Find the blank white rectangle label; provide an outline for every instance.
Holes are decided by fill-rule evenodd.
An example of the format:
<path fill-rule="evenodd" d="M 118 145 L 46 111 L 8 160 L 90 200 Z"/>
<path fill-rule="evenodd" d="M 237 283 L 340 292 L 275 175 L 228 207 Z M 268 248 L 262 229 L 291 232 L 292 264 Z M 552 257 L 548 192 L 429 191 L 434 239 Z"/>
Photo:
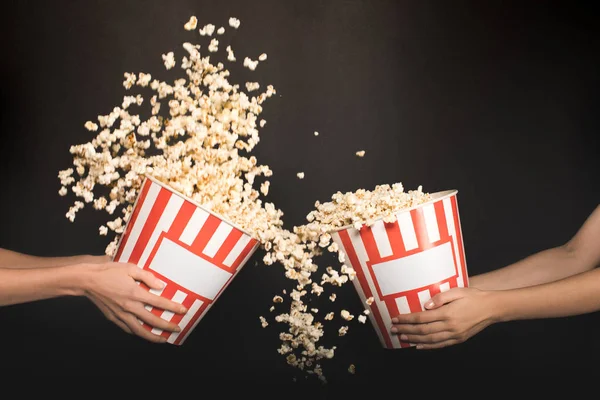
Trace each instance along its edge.
<path fill-rule="evenodd" d="M 232 274 L 212 264 L 201 257 L 178 245 L 169 239 L 164 238 L 151 263 L 148 268 L 153 270 L 192 292 L 212 300 L 218 293 L 232 275 Z"/>
<path fill-rule="evenodd" d="M 419 253 L 414 254 L 406 257 L 372 265 L 374 273 L 383 296 L 407 291 L 427 286 L 457 275 L 452 252 L 451 243 L 446 243 Z"/>

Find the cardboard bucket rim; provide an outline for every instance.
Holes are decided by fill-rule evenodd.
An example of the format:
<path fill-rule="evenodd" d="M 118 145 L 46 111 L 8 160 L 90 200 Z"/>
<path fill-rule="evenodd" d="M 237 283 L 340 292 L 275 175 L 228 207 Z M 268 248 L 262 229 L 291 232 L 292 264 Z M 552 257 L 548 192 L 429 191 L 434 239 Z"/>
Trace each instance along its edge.
<path fill-rule="evenodd" d="M 143 174 L 144 178 L 141 188 L 147 179 L 148 180 L 160 186 L 174 194 L 189 202 L 198 208 L 214 216 L 224 222 L 228 224 L 237 229 L 254 240 L 260 242 L 256 236 L 251 234 L 226 218 L 204 207 L 192 199 L 186 196 L 180 192 L 151 176 L 147 174 Z M 122 233 L 117 244 L 117 248 L 119 248 L 124 237 Z M 132 209 L 136 208 L 139 197 L 139 193 L 133 205 Z M 129 219 L 125 225 L 124 232 L 125 232 L 131 219 Z M 114 260 L 114 254 L 113 257 Z"/>
<path fill-rule="evenodd" d="M 453 189 L 448 189 L 450 190 L 439 191 L 432 193 L 430 193 L 431 199 L 426 202 L 407 208 L 398 209 L 394 211 L 395 215 L 401 213 L 408 212 L 414 209 L 417 209 L 452 196 L 457 194 L 459 190 Z M 329 233 L 335 233 L 343 231 L 355 227 L 351 224 L 350 224 L 327 231 Z M 375 222 L 383 220 L 384 216 L 373 219 L 374 223 Z"/>

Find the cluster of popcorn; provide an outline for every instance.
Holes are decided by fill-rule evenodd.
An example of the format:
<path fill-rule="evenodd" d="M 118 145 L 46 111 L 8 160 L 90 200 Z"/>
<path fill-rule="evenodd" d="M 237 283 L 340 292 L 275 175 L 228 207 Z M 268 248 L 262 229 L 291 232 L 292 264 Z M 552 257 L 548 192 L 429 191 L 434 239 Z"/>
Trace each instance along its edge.
<path fill-rule="evenodd" d="M 211 54 L 218 51 L 218 41 L 213 38 L 207 48 L 209 55 L 201 55 L 199 44 L 183 43 L 184 55 L 178 64 L 186 75 L 169 83 L 152 77 L 149 73 L 124 73 L 123 87 L 128 91 L 136 87 L 151 91 L 148 118 L 143 118 L 136 108 L 145 104 L 141 94 L 124 96 L 122 104 L 106 115 L 98 115 L 97 122 L 87 121 L 84 128 L 97 134 L 90 142 L 72 146 L 73 167 L 60 171 L 58 177 L 61 183 L 59 194 L 64 197 L 70 190 L 77 198 L 65 216 L 71 221 L 86 205 L 109 214 L 108 221 L 99 228 L 99 235 L 114 235 L 113 240 L 106 246 L 106 254 L 114 256 L 118 241 L 130 216 L 145 175 L 149 175 L 253 234 L 260 242 L 266 266 L 277 263 L 283 266 L 287 278 L 295 282 L 295 287 L 289 294 L 289 311 L 275 315 L 275 321 L 287 325 L 287 330 L 279 335 L 282 345 L 277 350 L 291 365 L 325 380 L 320 360 L 333 358 L 336 347 L 327 348 L 318 344 L 324 334 L 323 323 L 316 318 L 317 309 L 309 309 L 304 300 L 308 296 L 321 296 L 325 285 L 340 286 L 356 277 L 353 269 L 345 265 L 345 257 L 331 240 L 330 231 L 346 225 L 359 226 L 373 222 L 375 218 L 393 216 L 393 211 L 429 199 L 421 190 L 405 193 L 401 184 L 379 186 L 373 191 L 359 190 L 354 193 L 336 193 L 328 203 L 316 203 L 316 210 L 307 215 L 308 224 L 288 230 L 283 227 L 282 212 L 272 203 L 260 198 L 268 194 L 272 170 L 249 154 L 260 141 L 258 129 L 267 122 L 259 119 L 263 103 L 277 92 L 270 84 L 262 93 L 252 96 L 248 94 L 261 88 L 257 82 L 246 82 L 246 94 L 238 84 L 229 83 L 230 73 L 221 62 L 211 62 Z M 319 268 L 313 261 L 325 251 L 334 253 L 342 265 L 339 271 L 328 266 L 319 280 L 313 277 Z M 223 34 L 224 30 L 208 23 L 199 30 L 200 36 Z M 161 55 L 167 70 L 177 67 L 175 52 Z M 255 62 L 246 57 L 243 64 L 252 70 L 268 57 L 262 53 Z M 196 30 L 199 20 L 192 16 L 183 27 L 190 32 Z M 241 25 L 239 19 L 231 18 L 228 23 L 235 30 Z M 341 314 L 342 319 L 349 321 L 355 317 L 345 310 Z M 234 62 L 233 50 L 227 46 L 227 60 Z M 348 326 L 342 326 L 337 333 L 342 336 L 348 332 Z M 275 296 L 273 302 L 277 304 L 285 302 L 282 296 Z M 269 327 L 267 319 L 260 316 L 262 327 Z M 333 313 L 328 313 L 324 320 L 334 319 Z M 329 299 L 335 302 L 335 292 Z"/>

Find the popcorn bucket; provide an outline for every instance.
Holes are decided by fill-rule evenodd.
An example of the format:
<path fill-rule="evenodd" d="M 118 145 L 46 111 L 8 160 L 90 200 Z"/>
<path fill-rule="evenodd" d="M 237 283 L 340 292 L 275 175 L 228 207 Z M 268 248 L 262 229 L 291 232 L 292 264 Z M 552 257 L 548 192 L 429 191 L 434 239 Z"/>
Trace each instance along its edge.
<path fill-rule="evenodd" d="M 398 211 L 395 222 L 387 223 L 380 219 L 369 227 L 365 226 L 358 230 L 350 226 L 339 229 L 332 233 L 332 237 L 346 256 L 346 261 L 356 272 L 356 277 L 352 281 L 361 299 L 370 312 L 369 317 L 384 348 L 391 349 L 411 347 L 411 343 L 400 341 L 398 335 L 391 334 L 391 318 L 397 315 L 422 311 L 424 303 L 436 294 L 454 287 L 468 287 L 468 278 L 457 201 L 457 190 L 450 190 L 431 194 L 432 199 L 424 204 Z M 366 301 L 372 297 L 372 301 Z"/>
<path fill-rule="evenodd" d="M 119 241 L 113 261 L 132 263 L 151 272 L 167 285 L 161 290 L 149 289 L 145 284 L 140 283 L 146 290 L 184 305 L 189 311 L 183 315 L 149 306 L 145 307 L 152 313 L 179 326 L 181 332 L 167 332 L 142 323 L 145 328 L 166 338 L 168 343 L 181 345 L 258 247 L 259 242 L 251 235 L 153 178 L 146 176 L 134 205 L 131 216 Z"/>

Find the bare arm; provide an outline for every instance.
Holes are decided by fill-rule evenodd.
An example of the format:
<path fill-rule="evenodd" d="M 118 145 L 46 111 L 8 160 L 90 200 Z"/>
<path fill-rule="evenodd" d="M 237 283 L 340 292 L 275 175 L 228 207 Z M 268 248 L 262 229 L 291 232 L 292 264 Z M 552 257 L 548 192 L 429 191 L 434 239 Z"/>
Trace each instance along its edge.
<path fill-rule="evenodd" d="M 558 280 L 593 269 L 600 264 L 600 206 L 597 206 L 571 240 L 564 245 L 539 252 L 508 266 L 486 273 L 470 277 L 470 286 L 476 288 L 484 290 L 501 290 L 518 288 L 541 284 Z"/>
<path fill-rule="evenodd" d="M 60 257 L 44 257 L 29 255 L 6 249 L 0 248 L 0 268 L 40 268 L 57 267 L 76 264 L 88 263 L 93 264 L 109 262 L 110 258 L 106 256 L 83 255 Z"/>
<path fill-rule="evenodd" d="M 154 342 L 165 342 L 166 338 L 143 327 L 140 320 L 152 328 L 167 331 L 180 331 L 179 326 L 148 311 L 147 306 L 179 314 L 188 312 L 183 305 L 145 290 L 136 282 L 144 282 L 150 289 L 159 290 L 163 288 L 163 283 L 149 271 L 145 271 L 133 264 L 107 262 L 109 263 L 64 265 L 56 267 L 48 266 L 41 268 L 0 268 L 0 306 L 13 305 L 64 296 L 84 296 L 90 299 L 103 313 L 111 321 L 127 332 Z"/>

